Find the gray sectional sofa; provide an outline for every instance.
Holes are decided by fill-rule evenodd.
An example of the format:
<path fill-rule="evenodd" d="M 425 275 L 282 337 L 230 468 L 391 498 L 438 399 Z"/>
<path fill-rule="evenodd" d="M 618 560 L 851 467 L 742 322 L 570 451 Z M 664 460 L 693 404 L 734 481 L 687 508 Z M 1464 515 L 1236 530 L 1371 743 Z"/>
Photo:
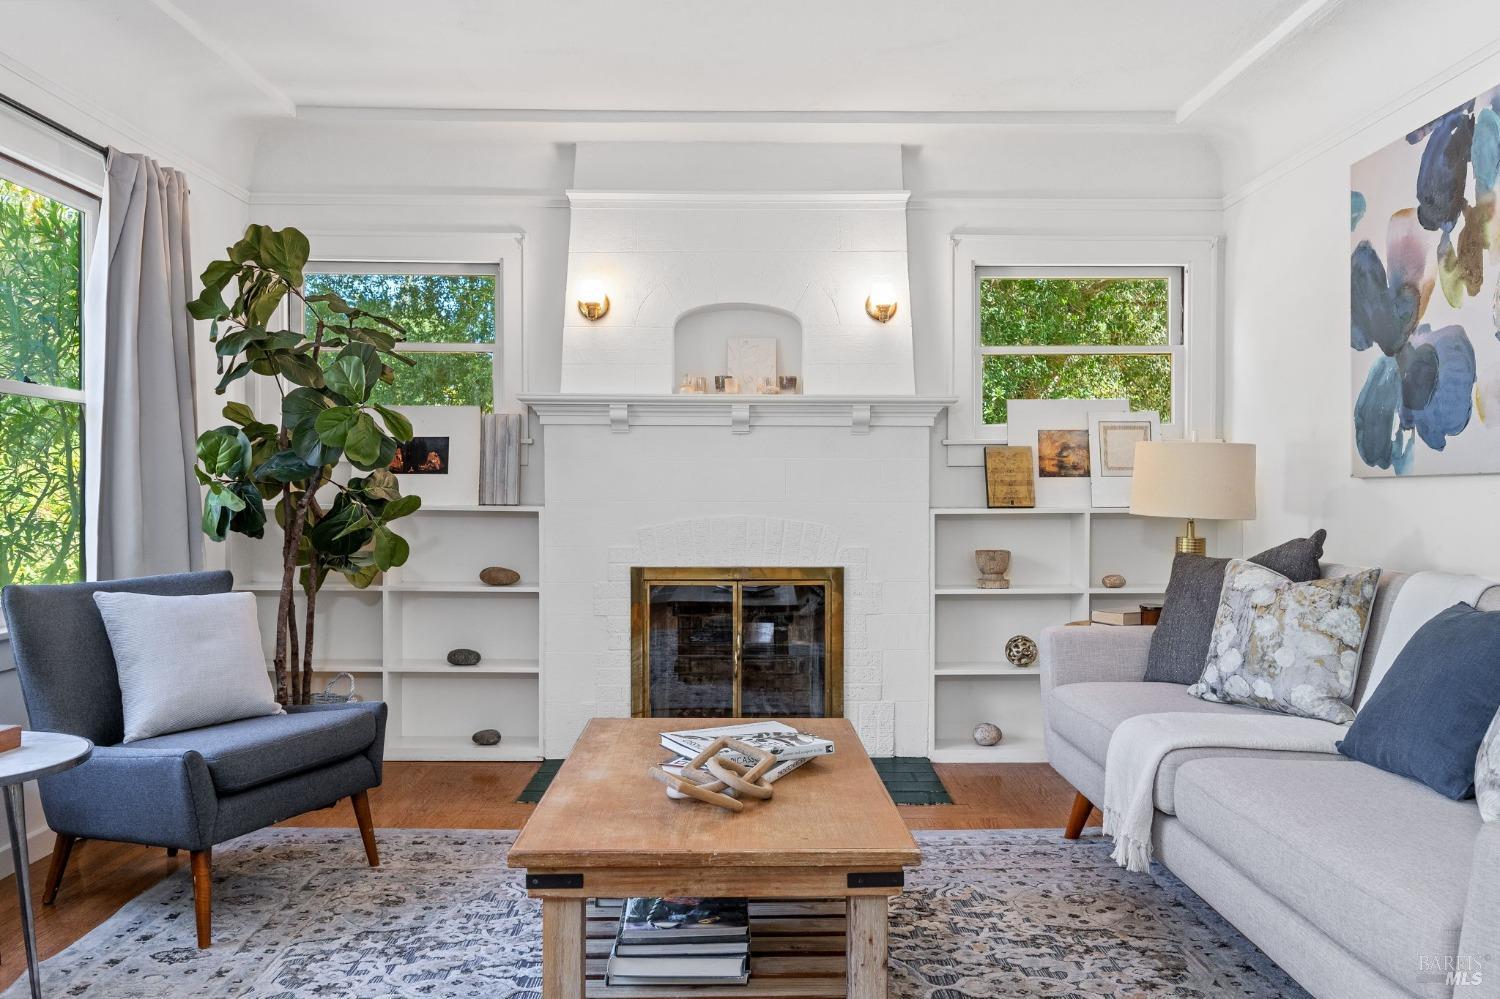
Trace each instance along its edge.
<path fill-rule="evenodd" d="M 1319 999 L 1378 999 L 1382 997 L 1500 997 L 1500 822 L 1483 823 L 1474 800 L 1454 802 L 1418 783 L 1338 756 L 1193 748 L 1168 754 L 1157 775 L 1153 837 L 1155 856 Z M 1152 712 L 1259 713 L 1258 709 L 1197 700 L 1181 685 L 1143 682 L 1152 627 L 1053 627 L 1042 638 L 1042 684 L 1047 754 L 1052 764 L 1088 802 L 1103 805 L 1105 757 L 1112 731 L 1127 717 Z M 1403 574 L 1382 575 L 1361 666 L 1361 691 Z M 1500 609 L 1500 588 L 1489 590 L 1479 609 Z M 1345 574 L 1346 567 L 1327 566 L 1325 576 Z"/>

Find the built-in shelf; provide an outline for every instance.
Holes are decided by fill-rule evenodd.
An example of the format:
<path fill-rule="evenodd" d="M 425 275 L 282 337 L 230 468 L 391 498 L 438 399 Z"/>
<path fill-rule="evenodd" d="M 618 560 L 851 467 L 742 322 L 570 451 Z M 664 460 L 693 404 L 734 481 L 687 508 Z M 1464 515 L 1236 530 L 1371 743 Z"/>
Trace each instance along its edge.
<path fill-rule="evenodd" d="M 935 675 L 939 677 L 993 676 L 1040 677 L 1040 670 L 1036 667 L 1019 667 L 1006 663 L 983 662 L 977 663 L 946 663 L 940 662 L 936 664 Z"/>
<path fill-rule="evenodd" d="M 507 738 L 502 734 L 502 741 L 494 746 L 478 746 L 468 737 L 404 737 L 388 739 L 385 756 L 389 760 L 414 761 L 537 761 L 543 758 L 539 739 L 533 737 Z"/>
<path fill-rule="evenodd" d="M 1128 605 L 1163 596 L 1173 557 L 1173 540 L 1181 524 L 1175 520 L 1139 517 L 1122 508 L 1051 506 L 1027 508 L 935 508 L 930 511 L 930 620 L 931 704 L 929 749 L 938 762 L 1037 762 L 1045 760 L 1042 716 L 1039 677 L 1047 667 L 1044 648 L 1034 666 L 1018 668 L 1006 662 L 1005 645 L 1014 636 L 1026 636 L 1040 644 L 1045 629 L 1089 619 L 1092 609 L 1116 603 Z M 974 552 L 980 549 L 1010 550 L 1009 589 L 979 588 Z M 1214 555 L 1238 552 L 1240 532 L 1231 524 L 1200 523 Z M 977 747 L 972 741 L 973 728 L 982 721 L 999 725 L 1005 736 L 997 747 Z M 1111 589 L 1098 584 L 1107 573 L 1125 576 L 1128 585 Z"/>
<path fill-rule="evenodd" d="M 456 504 L 424 507 L 399 525 L 411 548 L 407 564 L 382 575 L 378 584 L 359 591 L 340 578 L 325 581 L 316 606 L 315 689 L 320 692 L 335 673 L 351 673 L 360 698 L 388 704 L 386 758 L 393 760 L 541 760 L 544 689 L 541 572 L 544 511 L 538 507 Z M 271 635 L 281 582 L 275 576 L 281 547 L 273 524 L 264 539 L 230 538 L 229 567 L 244 578 L 237 588 L 255 593 L 263 638 Z M 522 575 L 522 582 L 502 588 L 480 582 L 478 572 L 491 565 L 505 565 Z M 450 666 L 443 657 L 453 648 L 477 649 L 484 657 L 473 667 Z M 503 740 L 495 747 L 476 746 L 470 738 L 474 730 L 498 728 Z"/>

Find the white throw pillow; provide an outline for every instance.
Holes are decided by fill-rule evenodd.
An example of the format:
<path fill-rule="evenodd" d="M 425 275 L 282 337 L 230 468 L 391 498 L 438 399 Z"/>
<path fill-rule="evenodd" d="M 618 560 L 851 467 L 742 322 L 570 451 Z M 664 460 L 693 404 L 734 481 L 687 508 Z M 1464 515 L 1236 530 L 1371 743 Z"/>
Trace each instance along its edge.
<path fill-rule="evenodd" d="M 240 719 L 283 713 L 269 679 L 259 631 L 255 595 L 242 592 L 181 596 L 161 596 L 122 592 L 98 592 L 92 595 L 103 619 L 117 665 L 124 717 L 124 743 Z"/>
<path fill-rule="evenodd" d="M 1500 821 L 1500 713 L 1496 714 L 1481 744 L 1476 761 L 1475 778 L 1475 790 L 1481 815 L 1486 822 Z"/>

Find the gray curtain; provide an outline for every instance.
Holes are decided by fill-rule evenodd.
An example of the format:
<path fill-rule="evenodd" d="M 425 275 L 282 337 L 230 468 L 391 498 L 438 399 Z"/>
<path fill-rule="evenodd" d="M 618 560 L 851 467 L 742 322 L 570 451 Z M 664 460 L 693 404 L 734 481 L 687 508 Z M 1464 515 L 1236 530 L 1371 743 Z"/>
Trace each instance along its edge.
<path fill-rule="evenodd" d="M 105 579 L 203 568 L 203 543 L 200 528 L 200 491 L 193 474 L 195 446 L 192 322 L 186 311 L 191 275 L 187 178 L 146 157 L 109 150 L 105 199 L 85 290 L 86 322 L 91 324 L 86 357 L 85 391 L 90 406 L 86 517 L 90 576 Z"/>

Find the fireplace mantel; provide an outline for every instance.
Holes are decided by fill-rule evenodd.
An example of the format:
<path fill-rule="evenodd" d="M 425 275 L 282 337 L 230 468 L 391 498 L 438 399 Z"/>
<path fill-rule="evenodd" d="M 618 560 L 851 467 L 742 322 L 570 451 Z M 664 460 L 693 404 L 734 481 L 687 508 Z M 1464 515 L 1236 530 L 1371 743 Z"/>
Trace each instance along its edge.
<path fill-rule="evenodd" d="M 877 427 L 931 427 L 945 409 L 956 402 L 955 397 L 905 396 L 713 395 L 644 395 L 526 394 L 518 399 L 537 413 L 541 424 L 609 426 L 616 433 L 627 433 L 634 427 L 665 426 L 721 426 L 736 434 L 749 433 L 754 427 L 848 427 L 853 434 L 867 434 Z"/>

